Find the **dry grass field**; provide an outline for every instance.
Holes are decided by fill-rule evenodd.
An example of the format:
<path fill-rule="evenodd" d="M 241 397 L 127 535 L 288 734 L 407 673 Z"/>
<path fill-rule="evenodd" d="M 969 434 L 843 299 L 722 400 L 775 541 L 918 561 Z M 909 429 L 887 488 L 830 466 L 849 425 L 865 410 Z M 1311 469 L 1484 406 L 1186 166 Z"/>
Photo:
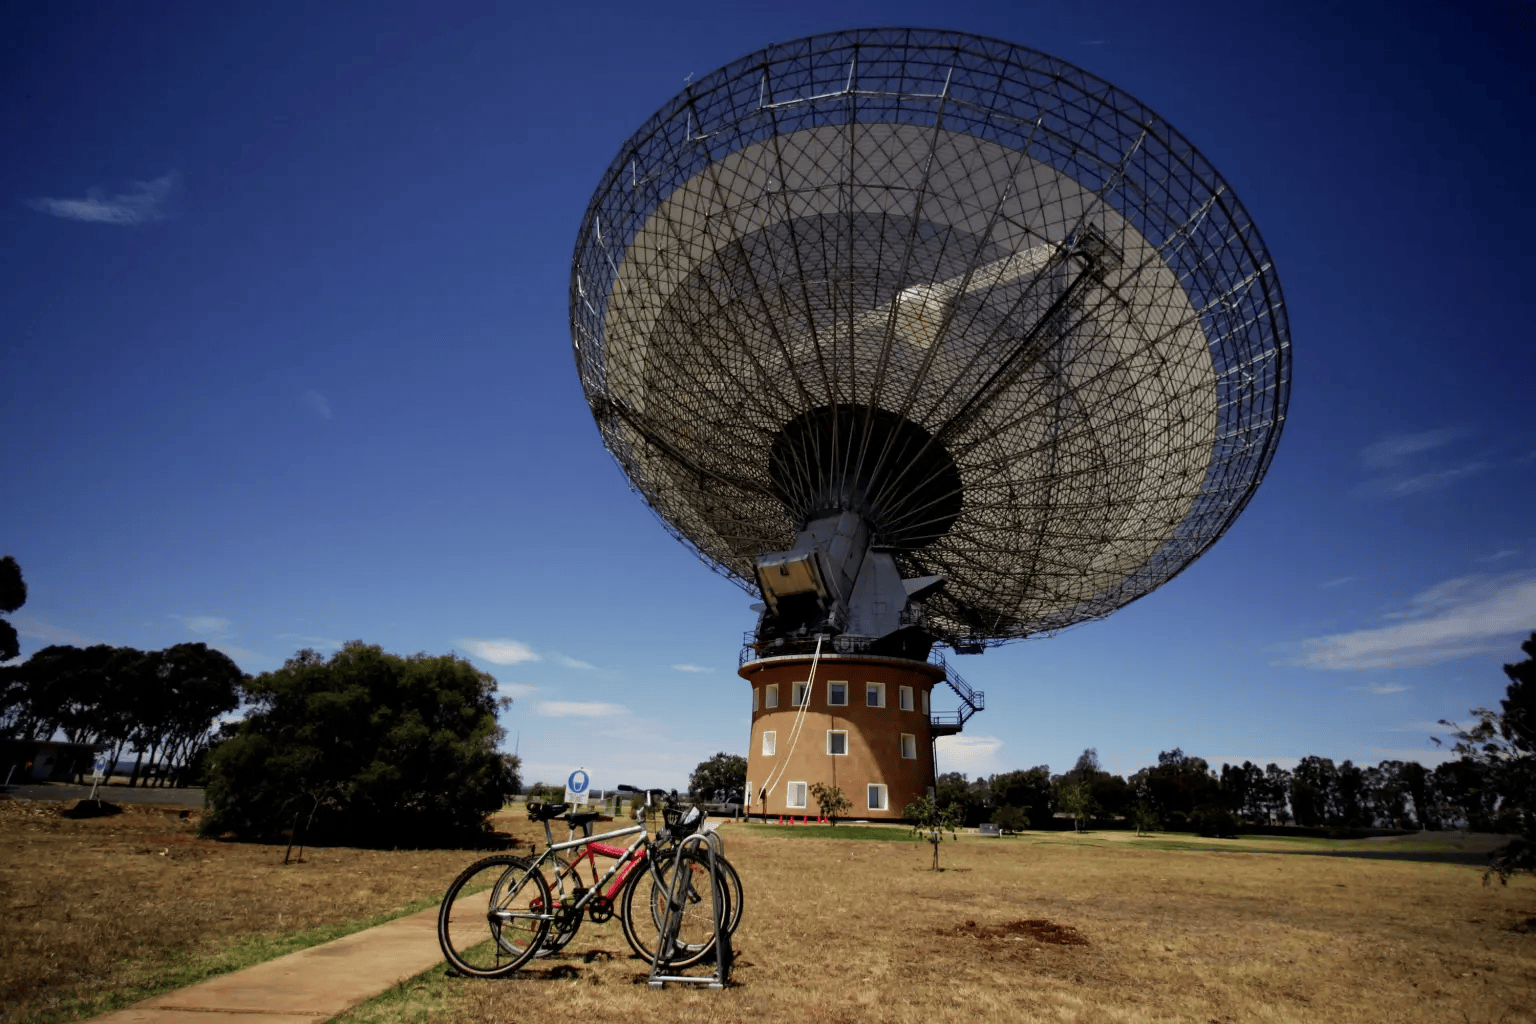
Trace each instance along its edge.
<path fill-rule="evenodd" d="M 59 816 L 60 803 L 0 800 L 0 1023 L 76 1019 L 129 1003 L 156 992 L 344 934 L 367 922 L 438 902 L 451 877 L 477 853 L 461 850 L 425 851 L 305 850 L 303 863 L 283 864 L 286 847 L 207 841 L 195 836 L 196 813 L 161 806 L 125 804 L 119 816 L 76 820 Z"/>
<path fill-rule="evenodd" d="M 352 1011 L 344 1024 L 509 1024 L 557 1014 L 602 1021 L 837 1022 L 1029 1021 L 1138 1022 L 1536 1022 L 1536 883 L 1483 887 L 1478 867 L 1431 860 L 1455 838 L 1385 843 L 1275 839 L 1216 842 L 1108 833 L 1052 834 L 945 842 L 936 874 L 926 844 L 835 839 L 841 830 L 726 826 L 721 831 L 748 893 L 731 990 L 649 990 L 615 922 L 586 926 L 564 954 L 503 980 L 452 978 L 442 966 Z M 303 865 L 281 865 L 283 849 L 196 841 L 188 822 L 151 812 L 90 821 L 60 819 L 0 803 L 0 1002 L 8 1022 L 30 1020 L 71 992 L 101 996 L 179 964 L 317 938 L 320 928 L 432 899 L 474 854 L 463 851 L 311 851 Z M 1396 854 L 1400 859 L 1330 856 L 1331 852 Z M 531 839 L 526 821 L 501 825 Z"/>

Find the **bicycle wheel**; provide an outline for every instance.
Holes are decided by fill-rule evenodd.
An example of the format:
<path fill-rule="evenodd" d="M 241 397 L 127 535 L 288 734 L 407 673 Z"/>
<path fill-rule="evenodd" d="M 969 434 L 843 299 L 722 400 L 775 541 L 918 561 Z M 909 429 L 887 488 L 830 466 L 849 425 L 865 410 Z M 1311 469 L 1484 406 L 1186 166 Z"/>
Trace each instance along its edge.
<path fill-rule="evenodd" d="M 541 958 L 550 956 L 562 950 L 577 934 L 585 914 L 562 914 L 556 909 L 554 918 L 542 943 L 537 950 L 536 956 Z M 566 899 L 574 899 L 574 889 L 583 888 L 581 876 L 576 872 L 577 865 L 555 854 L 556 874 L 556 886 L 552 892 L 553 906 Z"/>
<path fill-rule="evenodd" d="M 741 920 L 744 900 L 742 885 L 740 878 L 733 866 L 723 856 L 716 854 L 716 866 L 723 872 L 729 911 L 729 918 L 726 929 L 734 935 Z"/>
<path fill-rule="evenodd" d="M 655 962 L 670 910 L 681 916 L 671 954 L 663 959 L 663 966 L 675 969 L 686 968 L 698 963 L 711 953 L 716 943 L 717 903 L 729 920 L 728 896 L 723 874 L 712 879 L 706 857 L 690 850 L 682 859 L 681 866 L 685 876 L 675 888 L 670 884 L 674 859 L 663 853 L 650 870 L 635 875 L 622 893 L 620 915 L 625 937 L 637 954 L 648 961 Z M 670 902 L 675 891 L 679 900 L 674 908 Z"/>
<path fill-rule="evenodd" d="M 460 972 L 477 977 L 496 977 L 513 972 L 537 953 L 548 931 L 551 902 L 546 882 L 529 861 L 504 854 L 478 860 L 457 877 L 449 888 L 439 909 L 438 938 L 446 959 Z"/>

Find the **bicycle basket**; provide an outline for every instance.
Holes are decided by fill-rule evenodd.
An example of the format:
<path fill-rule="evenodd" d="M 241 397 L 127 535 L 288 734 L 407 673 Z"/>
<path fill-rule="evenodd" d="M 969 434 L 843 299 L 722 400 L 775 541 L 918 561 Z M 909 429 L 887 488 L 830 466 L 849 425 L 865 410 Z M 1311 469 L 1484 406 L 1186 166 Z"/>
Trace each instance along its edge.
<path fill-rule="evenodd" d="M 697 806 L 685 808 L 670 806 L 663 808 L 663 817 L 666 829 L 669 835 L 679 840 L 693 834 L 703 825 L 705 817 Z"/>

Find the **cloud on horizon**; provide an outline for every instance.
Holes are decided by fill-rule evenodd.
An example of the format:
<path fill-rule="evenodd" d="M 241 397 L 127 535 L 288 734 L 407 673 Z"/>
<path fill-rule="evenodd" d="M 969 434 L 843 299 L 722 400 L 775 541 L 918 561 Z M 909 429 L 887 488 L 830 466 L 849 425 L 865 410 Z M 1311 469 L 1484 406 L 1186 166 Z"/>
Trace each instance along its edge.
<path fill-rule="evenodd" d="M 684 663 L 686 664 L 675 664 L 670 667 L 676 671 L 692 673 L 709 673 L 714 670 L 708 667 Z"/>
<path fill-rule="evenodd" d="M 168 174 L 151 181 L 131 182 L 126 192 L 110 196 L 99 186 L 88 189 L 85 198 L 73 199 L 41 198 L 28 201 L 33 209 L 56 217 L 84 222 L 124 225 L 136 225 L 165 219 L 162 205 L 174 189 L 176 176 Z"/>
<path fill-rule="evenodd" d="M 969 776 L 993 774 L 999 771 L 994 757 L 1004 744 L 1002 740 L 993 736 L 967 735 L 942 736 L 936 741 L 935 750 L 939 774 L 957 771 Z"/>
<path fill-rule="evenodd" d="M 43 641 L 47 644 L 64 644 L 83 647 L 93 646 L 105 642 L 64 627 L 57 626 L 28 614 L 18 612 L 7 616 L 8 620 L 20 636 Z"/>
<path fill-rule="evenodd" d="M 1397 624 L 1303 640 L 1295 664 L 1308 668 L 1333 670 L 1396 669 L 1432 664 L 1473 654 L 1499 651 L 1508 646 L 1507 639 L 1530 631 L 1536 618 L 1536 576 L 1508 574 L 1500 576 L 1473 575 L 1446 581 L 1417 594 L 1405 610 L 1383 615 Z"/>

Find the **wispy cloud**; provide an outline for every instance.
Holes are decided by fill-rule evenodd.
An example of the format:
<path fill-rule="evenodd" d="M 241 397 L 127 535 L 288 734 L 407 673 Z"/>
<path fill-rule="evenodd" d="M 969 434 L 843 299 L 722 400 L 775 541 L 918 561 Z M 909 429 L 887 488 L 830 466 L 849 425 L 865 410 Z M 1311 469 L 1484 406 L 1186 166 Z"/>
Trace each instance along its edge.
<path fill-rule="evenodd" d="M 230 636 L 231 620 L 215 616 L 191 616 L 173 615 L 185 628 L 194 633 L 204 636 Z"/>
<path fill-rule="evenodd" d="M 1353 582 L 1356 578 L 1352 576 L 1348 576 L 1327 581 L 1319 585 L 1318 589 L 1330 589 L 1339 587 L 1347 584 Z"/>
<path fill-rule="evenodd" d="M 1517 549 L 1502 549 L 1490 555 L 1477 557 L 1475 560 L 1481 563 L 1489 563 L 1498 561 L 1518 555 L 1521 552 Z"/>
<path fill-rule="evenodd" d="M 607 717 L 627 714 L 627 709 L 622 705 L 600 702 L 554 701 L 544 701 L 538 703 L 535 708 L 536 714 L 548 717 L 575 717 L 594 718 Z"/>
<path fill-rule="evenodd" d="M 959 771 L 967 775 L 990 774 L 998 771 L 995 756 L 1004 744 L 1002 740 L 993 736 L 970 735 L 956 735 L 938 738 L 935 749 L 939 773 Z"/>
<path fill-rule="evenodd" d="M 64 644 L 84 647 L 99 644 L 103 641 L 64 627 L 60 627 L 24 613 L 16 613 L 7 617 L 20 636 L 43 641 L 48 644 Z"/>
<path fill-rule="evenodd" d="M 1367 446 L 1360 451 L 1360 459 L 1371 476 L 1364 485 L 1366 492 L 1391 497 L 1404 497 L 1416 493 L 1444 488 L 1456 481 L 1486 471 L 1492 465 L 1483 459 L 1462 457 L 1450 458 L 1445 450 L 1467 435 L 1469 431 L 1459 428 L 1442 428 L 1423 432 L 1391 435 Z"/>
<path fill-rule="evenodd" d="M 85 198 L 71 199 L 43 198 L 31 200 L 29 204 L 34 209 L 57 217 L 85 222 L 125 225 L 136 225 L 164 219 L 163 204 L 175 187 L 175 177 L 169 174 L 150 181 L 131 182 L 125 192 L 109 196 L 103 187 L 88 188 Z"/>
<path fill-rule="evenodd" d="M 561 665 L 568 668 L 579 669 L 593 669 L 593 665 L 585 661 L 564 655 L 556 655 L 555 660 Z"/>
<path fill-rule="evenodd" d="M 301 399 L 306 408 L 321 419 L 328 420 L 333 419 L 333 412 L 327 397 L 318 390 L 310 389 L 302 394 Z"/>
<path fill-rule="evenodd" d="M 714 670 L 708 667 L 684 663 L 686 664 L 675 664 L 670 667 L 676 671 L 692 673 L 708 673 Z"/>
<path fill-rule="evenodd" d="M 527 697 L 538 691 L 538 687 L 526 684 L 498 682 L 497 691 L 500 695 L 516 699 Z"/>
<path fill-rule="evenodd" d="M 520 641 L 508 639 L 459 639 L 456 645 L 473 656 L 485 661 L 501 665 L 511 665 L 526 662 L 540 662 L 544 657 Z"/>
<path fill-rule="evenodd" d="M 1352 687 L 1348 689 L 1360 690 L 1375 694 L 1391 694 L 1403 692 L 1413 689 L 1410 685 L 1399 683 L 1375 683 L 1360 687 Z"/>
<path fill-rule="evenodd" d="M 302 635 L 290 633 L 278 634 L 278 639 L 302 643 L 304 647 L 320 651 L 339 651 L 344 645 L 343 641 L 333 638 Z"/>
<path fill-rule="evenodd" d="M 1368 468 L 1380 470 L 1399 467 L 1415 457 L 1444 447 L 1464 436 L 1465 431 L 1454 428 L 1441 428 L 1418 433 L 1390 435 L 1365 447 L 1361 452 L 1362 460 Z"/>
<path fill-rule="evenodd" d="M 1397 624 L 1304 640 L 1296 663 L 1309 668 L 1343 670 L 1368 669 L 1396 669 L 1436 663 L 1476 653 L 1492 652 L 1506 646 L 1501 640 L 1526 632 L 1536 626 L 1536 577 L 1523 574 L 1508 574 L 1495 577 L 1476 575 L 1446 581 L 1415 595 L 1407 609 L 1382 616 Z"/>

